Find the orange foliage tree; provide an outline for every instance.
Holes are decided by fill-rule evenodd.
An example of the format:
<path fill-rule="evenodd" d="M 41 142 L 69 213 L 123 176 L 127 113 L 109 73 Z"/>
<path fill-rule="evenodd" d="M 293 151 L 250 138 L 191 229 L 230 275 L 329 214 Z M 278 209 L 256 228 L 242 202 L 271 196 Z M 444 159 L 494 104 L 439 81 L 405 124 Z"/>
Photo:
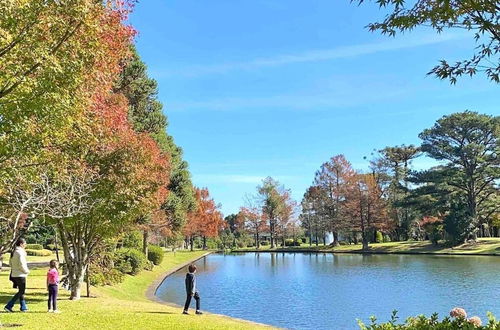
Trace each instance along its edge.
<path fill-rule="evenodd" d="M 323 201 L 319 212 L 324 219 L 327 226 L 326 230 L 330 230 L 333 234 L 333 245 L 339 245 L 339 232 L 345 229 L 347 224 L 343 215 L 343 207 L 344 203 L 343 188 L 348 180 L 353 176 L 355 172 L 350 163 L 343 155 L 336 155 L 321 166 L 320 170 L 316 172 L 314 184 L 323 191 Z"/>
<path fill-rule="evenodd" d="M 169 176 L 169 157 L 160 151 L 155 141 L 148 135 L 135 132 L 127 120 L 128 106 L 125 96 L 112 92 L 113 84 L 120 72 L 123 59 L 129 56 L 130 43 L 134 34 L 133 29 L 123 23 L 127 20 L 128 10 L 123 1 L 115 1 L 102 6 L 101 14 L 96 19 L 95 24 L 100 24 L 100 49 L 102 53 L 92 65 L 88 67 L 84 85 L 85 92 L 88 97 L 88 106 L 80 119 L 75 121 L 71 139 L 53 151 L 62 154 L 61 161 L 54 170 L 53 187 L 64 187 L 68 184 L 65 178 L 87 172 L 95 174 L 89 176 L 88 189 L 81 192 L 84 198 L 76 199 L 90 207 L 85 213 L 68 216 L 66 203 L 55 203 L 48 216 L 54 220 L 60 233 L 72 291 L 71 298 L 77 300 L 80 296 L 80 288 L 95 247 L 107 238 L 111 238 L 127 229 L 130 224 L 142 214 L 153 214 L 163 203 L 167 195 L 166 188 Z"/>
<path fill-rule="evenodd" d="M 268 229 L 266 224 L 267 220 L 262 212 L 256 207 L 241 207 L 239 212 L 237 216 L 239 222 L 243 223 L 245 228 L 254 236 L 255 245 L 258 250 L 260 247 L 260 234 Z"/>
<path fill-rule="evenodd" d="M 384 193 L 374 174 L 356 174 L 349 177 L 344 188 L 345 202 L 344 215 L 350 221 L 350 225 L 352 229 L 361 233 L 363 249 L 368 249 L 370 237 L 375 235 L 376 230 L 389 230 L 391 223 L 387 213 L 387 204 L 384 198 Z"/>
<path fill-rule="evenodd" d="M 195 188 L 195 194 L 197 205 L 196 209 L 188 214 L 188 220 L 186 225 L 184 228 L 184 234 L 189 241 L 191 250 L 195 249 L 193 242 L 195 235 L 203 238 L 203 249 L 207 249 L 206 242 L 206 237 L 217 237 L 224 224 L 222 213 L 219 211 L 219 207 L 210 196 L 207 188 Z"/>

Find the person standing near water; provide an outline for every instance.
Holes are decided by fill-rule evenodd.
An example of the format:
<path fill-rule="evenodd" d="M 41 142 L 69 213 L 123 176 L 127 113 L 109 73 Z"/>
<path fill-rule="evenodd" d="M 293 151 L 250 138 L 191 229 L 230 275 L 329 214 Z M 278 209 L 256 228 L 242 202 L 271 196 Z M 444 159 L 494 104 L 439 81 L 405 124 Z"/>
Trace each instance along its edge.
<path fill-rule="evenodd" d="M 16 246 L 13 254 L 10 260 L 11 274 L 11 279 L 14 284 L 14 287 L 17 287 L 18 291 L 13 297 L 7 304 L 4 308 L 6 312 L 13 312 L 13 308 L 18 298 L 20 302 L 20 309 L 22 313 L 28 311 L 24 295 L 26 288 L 26 280 L 29 270 L 27 264 L 25 246 L 26 246 L 26 242 L 24 238 L 20 238 L 16 243 Z"/>
<path fill-rule="evenodd" d="M 204 314 L 200 310 L 200 298 L 199 294 L 196 290 L 196 282 L 195 273 L 197 269 L 195 265 L 191 264 L 188 268 L 188 272 L 189 271 L 186 275 L 185 283 L 187 296 L 184 308 L 183 314 L 189 314 L 188 311 L 191 301 L 192 297 L 194 297 L 196 304 L 196 315 Z"/>

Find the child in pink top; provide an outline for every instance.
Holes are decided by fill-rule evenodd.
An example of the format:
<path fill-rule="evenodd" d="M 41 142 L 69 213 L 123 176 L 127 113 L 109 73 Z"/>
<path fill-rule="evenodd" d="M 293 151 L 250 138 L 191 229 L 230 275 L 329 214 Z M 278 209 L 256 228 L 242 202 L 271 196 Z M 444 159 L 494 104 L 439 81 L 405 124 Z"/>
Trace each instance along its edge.
<path fill-rule="evenodd" d="M 48 301 L 48 312 L 61 313 L 57 310 L 56 303 L 57 305 L 58 286 L 59 282 L 58 263 L 56 260 L 50 260 L 50 268 L 47 273 L 47 279 Z"/>

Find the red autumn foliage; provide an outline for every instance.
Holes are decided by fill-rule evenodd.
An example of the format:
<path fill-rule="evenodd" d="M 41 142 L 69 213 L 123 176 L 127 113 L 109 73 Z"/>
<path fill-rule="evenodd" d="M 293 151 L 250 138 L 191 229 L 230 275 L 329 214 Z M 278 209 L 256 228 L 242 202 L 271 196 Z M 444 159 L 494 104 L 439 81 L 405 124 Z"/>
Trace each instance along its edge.
<path fill-rule="evenodd" d="M 346 216 L 350 220 L 351 228 L 357 231 L 361 232 L 364 248 L 368 247 L 368 243 L 369 239 L 368 235 L 376 230 L 389 230 L 391 227 L 391 221 L 387 214 L 387 204 L 384 198 L 382 189 L 377 181 L 376 175 L 372 174 L 357 174 L 350 177 L 345 188 L 345 207 L 344 211 Z"/>
<path fill-rule="evenodd" d="M 419 221 L 419 225 L 423 227 L 430 225 L 436 225 L 441 224 L 443 223 L 443 219 L 440 218 L 435 216 L 425 216 Z"/>
<path fill-rule="evenodd" d="M 201 188 L 195 188 L 195 195 L 197 203 L 197 207 L 196 210 L 188 214 L 188 221 L 184 229 L 184 235 L 189 236 L 216 237 L 224 225 L 223 217 L 218 207 L 210 196 L 207 188 L 199 189 Z"/>
<path fill-rule="evenodd" d="M 258 249 L 260 246 L 260 234 L 268 230 L 267 222 L 266 218 L 259 208 L 253 207 L 241 207 L 239 212 L 237 216 L 237 222 L 245 228 L 254 236 L 255 241 L 255 245 Z"/>

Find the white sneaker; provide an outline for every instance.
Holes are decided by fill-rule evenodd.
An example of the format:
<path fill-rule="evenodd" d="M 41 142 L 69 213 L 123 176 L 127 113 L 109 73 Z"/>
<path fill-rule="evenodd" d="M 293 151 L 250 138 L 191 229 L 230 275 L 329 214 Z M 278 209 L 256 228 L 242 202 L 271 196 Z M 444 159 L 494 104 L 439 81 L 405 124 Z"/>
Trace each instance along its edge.
<path fill-rule="evenodd" d="M 48 313 L 52 313 L 53 311 L 54 310 L 50 309 L 49 308 Z"/>
<path fill-rule="evenodd" d="M 58 310 L 54 310 L 53 313 L 57 313 L 58 314 L 62 312 Z"/>

